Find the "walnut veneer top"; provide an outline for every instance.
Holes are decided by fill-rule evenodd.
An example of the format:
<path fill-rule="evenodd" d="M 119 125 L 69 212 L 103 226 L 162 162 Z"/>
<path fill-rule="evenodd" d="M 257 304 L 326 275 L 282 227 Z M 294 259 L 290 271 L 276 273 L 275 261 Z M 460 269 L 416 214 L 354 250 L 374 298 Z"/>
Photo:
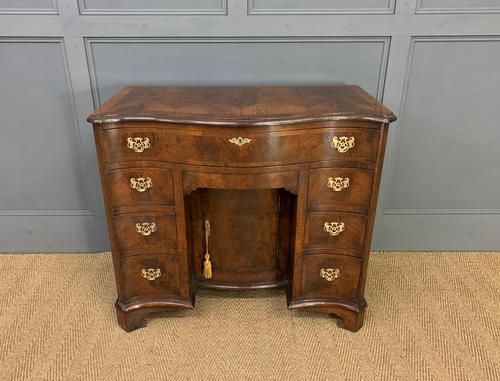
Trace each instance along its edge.
<path fill-rule="evenodd" d="M 386 123 L 393 122 L 396 118 L 392 112 L 376 101 L 358 86 L 148 86 L 127 86 L 89 116 L 88 121 L 99 124 L 126 121 L 157 121 L 164 122 L 227 125 L 273 125 L 326 120 L 365 120 Z"/>

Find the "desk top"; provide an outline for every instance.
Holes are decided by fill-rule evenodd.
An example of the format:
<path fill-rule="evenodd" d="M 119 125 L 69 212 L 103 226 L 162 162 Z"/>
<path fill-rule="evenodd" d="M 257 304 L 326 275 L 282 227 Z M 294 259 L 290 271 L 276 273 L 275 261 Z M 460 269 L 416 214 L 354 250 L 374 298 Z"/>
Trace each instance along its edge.
<path fill-rule="evenodd" d="M 127 86 L 109 100 L 88 117 L 88 121 L 96 124 L 113 123 L 127 121 L 149 121 L 196 124 L 242 126 L 273 125 L 334 120 L 360 120 L 389 123 L 397 119 L 393 113 L 369 95 L 360 86 Z"/>

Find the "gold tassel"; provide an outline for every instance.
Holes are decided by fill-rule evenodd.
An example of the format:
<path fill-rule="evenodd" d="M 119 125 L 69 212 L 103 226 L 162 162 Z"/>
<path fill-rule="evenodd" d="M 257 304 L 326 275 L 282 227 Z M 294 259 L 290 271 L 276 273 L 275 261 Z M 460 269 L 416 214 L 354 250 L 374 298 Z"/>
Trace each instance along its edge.
<path fill-rule="evenodd" d="M 209 253 L 208 245 L 210 232 L 211 232 L 210 223 L 208 219 L 206 219 L 205 222 L 205 234 L 206 252 L 204 256 L 204 260 L 203 275 L 204 278 L 208 279 L 212 278 L 212 266 Z"/>
<path fill-rule="evenodd" d="M 205 258 L 204 263 L 203 274 L 204 278 L 208 279 L 212 278 L 212 265 L 210 260 L 210 256 L 207 252 L 204 257 Z"/>

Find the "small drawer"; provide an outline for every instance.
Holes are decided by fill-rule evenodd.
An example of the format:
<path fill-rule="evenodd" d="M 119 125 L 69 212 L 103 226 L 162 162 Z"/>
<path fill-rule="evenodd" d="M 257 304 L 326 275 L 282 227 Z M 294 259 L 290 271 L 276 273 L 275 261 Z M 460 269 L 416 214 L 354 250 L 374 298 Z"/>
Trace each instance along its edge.
<path fill-rule="evenodd" d="M 184 130 L 166 125 L 165 128 L 133 128 L 107 129 L 102 131 L 102 143 L 106 163 L 142 160 L 163 161 L 199 165 L 251 166 L 276 165 L 339 159 L 376 161 L 379 139 L 379 131 L 372 129 L 351 127 L 339 128 L 324 128 L 320 126 L 304 125 L 304 129 L 267 132 L 262 130 L 241 127 L 235 128 L 227 128 L 192 126 Z"/>
<path fill-rule="evenodd" d="M 307 214 L 304 249 L 323 249 L 330 252 L 361 257 L 364 244 L 367 221 L 367 217 L 361 214 L 342 212 L 316 212 Z"/>
<path fill-rule="evenodd" d="M 165 252 L 176 253 L 177 245 L 177 234 L 175 213 L 171 212 L 148 212 L 146 213 L 130 213 L 119 215 L 114 218 L 115 232 L 116 232 L 118 248 L 122 257 L 155 252 Z"/>
<path fill-rule="evenodd" d="M 308 207 L 333 207 L 350 206 L 362 208 L 364 210 L 368 210 L 370 203 L 373 178 L 373 171 L 355 168 L 347 168 L 337 167 L 335 168 L 319 168 L 310 170 L 309 179 L 308 202 Z"/>
<path fill-rule="evenodd" d="M 158 168 L 128 168 L 122 169 L 107 171 L 106 176 L 111 197 L 112 208 L 116 208 L 130 206 L 147 205 L 170 206 L 174 206 L 174 196 L 172 174 L 171 170 Z"/>
<path fill-rule="evenodd" d="M 302 279 L 302 296 L 329 297 L 338 299 L 349 300 L 356 299 L 361 267 L 361 260 L 353 258 L 342 256 L 322 254 L 316 254 L 312 255 L 307 255 L 303 257 Z"/>
<path fill-rule="evenodd" d="M 152 256 L 142 255 L 122 260 L 121 265 L 123 285 L 123 296 L 127 299 L 138 297 L 152 298 L 161 296 L 166 297 L 173 296 L 171 297 L 179 296 L 180 292 L 180 270 L 178 257 L 174 255 L 164 255 Z"/>

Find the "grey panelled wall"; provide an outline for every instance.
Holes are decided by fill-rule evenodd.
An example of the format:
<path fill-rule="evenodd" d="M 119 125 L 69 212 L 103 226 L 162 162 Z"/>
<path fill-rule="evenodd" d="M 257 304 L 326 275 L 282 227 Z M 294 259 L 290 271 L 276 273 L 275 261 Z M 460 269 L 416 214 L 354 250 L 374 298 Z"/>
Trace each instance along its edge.
<path fill-rule="evenodd" d="M 0 147 L 0 251 L 94 251 L 108 249 L 108 244 L 92 132 L 85 117 L 124 84 L 261 83 L 358 83 L 391 108 L 400 118 L 390 131 L 386 164 L 381 186 L 373 249 L 402 250 L 500 250 L 500 108 L 500 0 L 74 0 L 0 0 L 0 113 L 2 117 Z"/>
<path fill-rule="evenodd" d="M 316 84 L 354 82 L 358 83 L 374 96 L 381 98 L 384 84 L 389 38 L 261 38 L 215 39 L 211 38 L 197 39 L 142 39 L 87 39 L 89 63 L 95 98 L 98 104 L 118 91 L 124 77 L 130 84 L 153 83 L 205 84 L 213 83 L 228 84 L 237 82 L 249 84 L 262 83 L 289 83 L 291 78 L 296 78 L 296 82 Z M 116 56 L 123 61 L 116 67 Z"/>
<path fill-rule="evenodd" d="M 89 186 L 86 178 L 81 145 L 71 92 L 71 84 L 62 39 L 49 39 L 31 38 L 29 39 L 0 39 L 0 81 L 2 88 L 0 94 L 0 115 L 4 116 L 0 144 L 0 151 L 2 155 L 2 185 L 0 195 L 1 208 L 0 214 L 23 215 L 29 214 L 40 215 L 65 215 L 70 214 L 91 215 L 91 204 L 89 198 Z M 30 108 L 28 113 L 26 107 Z"/>

